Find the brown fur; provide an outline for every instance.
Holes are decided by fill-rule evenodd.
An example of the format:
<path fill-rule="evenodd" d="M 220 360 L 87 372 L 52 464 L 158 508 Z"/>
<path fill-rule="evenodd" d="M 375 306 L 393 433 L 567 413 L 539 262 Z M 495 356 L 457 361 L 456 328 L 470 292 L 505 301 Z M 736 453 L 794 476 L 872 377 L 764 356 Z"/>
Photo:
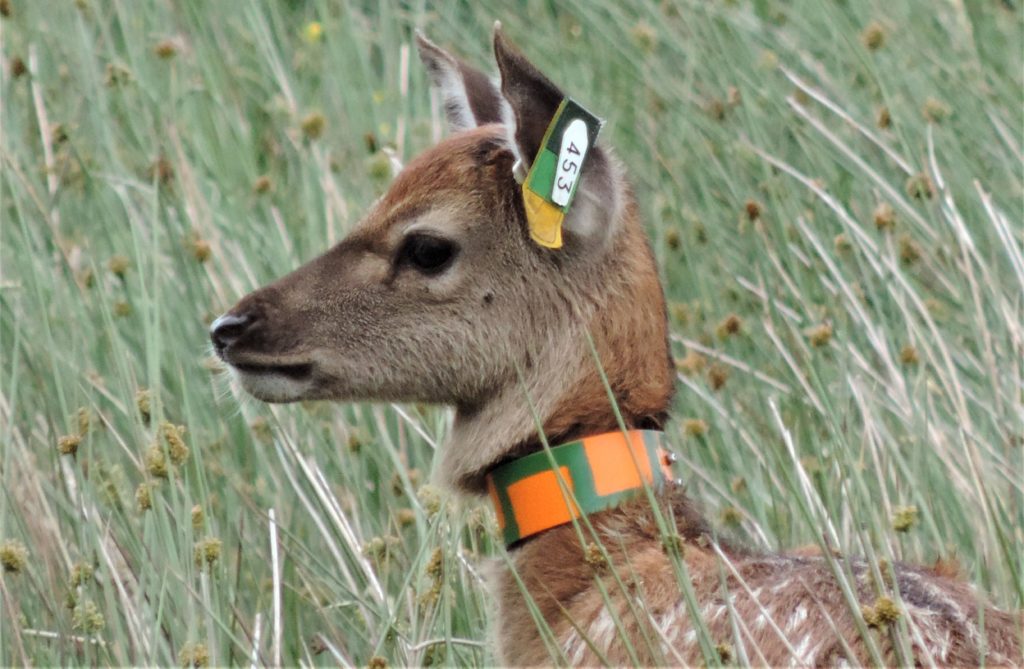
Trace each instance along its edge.
<path fill-rule="evenodd" d="M 604 147 L 593 149 L 564 229 L 565 247 L 556 251 L 538 247 L 529 237 L 513 162 L 529 163 L 562 93 L 496 32 L 494 49 L 502 77 L 501 92 L 483 75 L 421 38 L 419 47 L 457 134 L 412 161 L 356 230 L 340 244 L 284 278 L 245 297 L 211 329 L 217 350 L 253 395 L 272 402 L 316 398 L 434 402 L 456 407 L 453 430 L 436 466 L 441 479 L 464 491 L 478 493 L 489 468 L 539 448 L 534 412 L 552 443 L 619 428 L 597 364 L 604 370 L 622 416 L 629 427 L 662 427 L 674 391 L 663 295 L 633 196 L 619 164 Z M 896 565 L 894 584 L 876 584 L 865 564 L 806 551 L 790 554 L 759 554 L 715 540 L 696 506 L 677 488 L 664 493 L 660 505 L 672 520 L 700 619 L 705 620 L 713 651 L 761 665 L 871 663 L 857 606 L 864 606 L 884 663 L 1021 664 L 1021 617 L 985 606 L 970 587 L 936 570 Z M 572 664 L 696 664 L 704 660 L 674 569 L 645 499 L 591 517 L 597 532 L 595 547 L 580 543 L 573 526 L 555 527 L 512 548 L 510 558 L 544 622 L 534 621 L 515 577 L 508 571 L 497 576 L 499 657 L 506 663 L 542 665 L 564 656 Z M 435 275 L 414 270 L 401 260 L 405 242 L 424 231 L 459 245 L 451 266 Z M 894 585 L 902 603 L 896 623 L 879 616 L 876 603 Z M 909 623 L 915 641 L 907 659 L 893 648 L 894 626 Z M 831 570 L 836 563 L 851 575 L 856 600 L 852 610 Z M 596 552 L 596 542 L 608 548 L 607 563 Z M 540 630 L 551 629 L 550 650 Z"/>

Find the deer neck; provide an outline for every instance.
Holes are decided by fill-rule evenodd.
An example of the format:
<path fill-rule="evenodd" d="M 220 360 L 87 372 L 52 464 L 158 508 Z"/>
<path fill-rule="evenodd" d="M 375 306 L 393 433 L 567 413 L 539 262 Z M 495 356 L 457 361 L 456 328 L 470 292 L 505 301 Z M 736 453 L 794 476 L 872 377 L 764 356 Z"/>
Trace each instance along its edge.
<path fill-rule="evenodd" d="M 602 282 L 611 287 L 604 299 L 577 306 L 571 321 L 563 324 L 567 335 L 557 343 L 543 342 L 529 364 L 521 366 L 514 378 L 478 405 L 458 407 L 449 441 L 442 450 L 438 473 L 445 482 L 466 492 L 483 493 L 487 471 L 500 464 L 542 449 L 539 426 L 551 446 L 585 437 L 621 429 L 619 415 L 626 428 L 660 429 L 665 422 L 673 391 L 673 371 L 669 352 L 664 297 L 648 244 L 631 206 L 626 209 L 632 218 L 624 228 L 613 263 L 609 263 Z"/>

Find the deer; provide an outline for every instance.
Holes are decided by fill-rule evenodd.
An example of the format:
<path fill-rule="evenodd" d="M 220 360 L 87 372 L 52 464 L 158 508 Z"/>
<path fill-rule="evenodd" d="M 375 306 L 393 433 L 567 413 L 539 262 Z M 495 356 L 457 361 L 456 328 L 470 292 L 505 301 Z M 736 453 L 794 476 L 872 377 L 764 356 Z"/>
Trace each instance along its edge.
<path fill-rule="evenodd" d="M 492 46 L 498 74 L 494 79 L 416 33 L 419 54 L 451 128 L 448 137 L 410 161 L 345 239 L 312 261 L 244 297 L 209 327 L 212 345 L 245 392 L 271 404 L 315 400 L 427 403 L 454 408 L 452 426 L 434 467 L 439 481 L 462 494 L 492 500 L 509 559 L 492 583 L 497 603 L 496 658 L 505 665 L 686 664 L 740 661 L 763 665 L 850 666 L 860 664 L 1021 665 L 1022 615 L 990 606 L 968 583 L 927 567 L 892 563 L 880 580 L 866 561 L 810 552 L 767 553 L 721 539 L 675 478 L 663 438 L 675 385 L 665 300 L 656 265 L 624 165 L 597 137 L 601 122 L 572 100 L 515 47 L 496 23 Z M 894 626 L 905 625 L 912 643 L 895 643 Z M 848 573 L 848 592 L 838 584 L 836 567 Z"/>

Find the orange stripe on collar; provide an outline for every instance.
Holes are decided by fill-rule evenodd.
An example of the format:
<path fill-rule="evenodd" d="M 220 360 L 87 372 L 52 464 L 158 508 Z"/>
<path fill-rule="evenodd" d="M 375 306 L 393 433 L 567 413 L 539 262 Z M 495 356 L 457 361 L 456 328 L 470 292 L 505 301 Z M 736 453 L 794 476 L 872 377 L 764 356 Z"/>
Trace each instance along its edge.
<path fill-rule="evenodd" d="M 645 485 L 658 489 L 673 477 L 669 466 L 674 459 L 662 445 L 664 433 L 648 429 L 600 434 L 534 453 L 497 467 L 487 475 L 487 486 L 507 547 L 525 538 L 571 521 L 578 517 L 614 507 L 642 493 Z M 564 491 L 559 479 L 565 483 Z"/>

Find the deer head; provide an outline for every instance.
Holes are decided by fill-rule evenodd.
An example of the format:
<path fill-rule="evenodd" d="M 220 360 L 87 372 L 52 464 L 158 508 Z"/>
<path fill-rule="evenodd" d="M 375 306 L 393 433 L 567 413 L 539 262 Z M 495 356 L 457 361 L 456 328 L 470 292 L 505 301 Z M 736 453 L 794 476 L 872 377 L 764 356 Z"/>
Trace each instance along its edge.
<path fill-rule="evenodd" d="M 529 237 L 521 189 L 513 172 L 516 163 L 529 167 L 564 94 L 513 47 L 495 26 L 494 52 L 501 80 L 496 83 L 418 34 L 419 53 L 441 96 L 453 135 L 410 162 L 349 236 L 327 252 L 280 279 L 248 295 L 210 326 L 213 346 L 251 395 L 271 403 L 321 398 L 348 401 L 410 401 L 450 405 L 456 409 L 453 431 L 436 468 L 442 479 L 466 489 L 479 490 L 488 467 L 537 446 L 537 419 L 551 439 L 581 436 L 584 432 L 618 428 L 588 337 L 589 333 L 624 419 L 635 426 L 660 422 L 672 392 L 663 298 L 651 254 L 620 164 L 601 145 L 593 149 L 578 182 L 576 198 L 562 225 L 564 244 L 559 250 L 541 247 Z"/>

